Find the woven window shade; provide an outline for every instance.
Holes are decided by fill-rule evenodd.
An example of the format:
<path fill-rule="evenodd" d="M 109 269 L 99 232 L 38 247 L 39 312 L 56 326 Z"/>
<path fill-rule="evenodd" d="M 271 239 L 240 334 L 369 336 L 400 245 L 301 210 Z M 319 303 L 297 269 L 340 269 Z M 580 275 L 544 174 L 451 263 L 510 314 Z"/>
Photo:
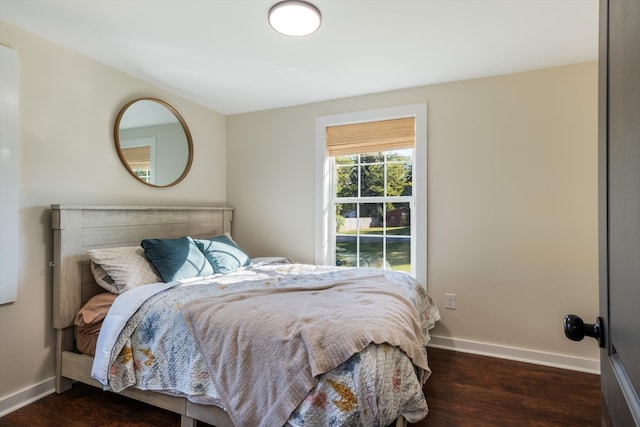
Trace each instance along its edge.
<path fill-rule="evenodd" d="M 140 147 L 122 148 L 121 150 L 127 162 L 132 169 L 149 169 L 151 165 L 151 161 L 150 157 L 151 151 L 151 146 L 142 146 Z"/>
<path fill-rule="evenodd" d="M 330 126 L 326 128 L 326 140 L 328 153 L 330 157 L 412 148 L 415 144 L 415 117 L 359 123 L 346 125 Z"/>

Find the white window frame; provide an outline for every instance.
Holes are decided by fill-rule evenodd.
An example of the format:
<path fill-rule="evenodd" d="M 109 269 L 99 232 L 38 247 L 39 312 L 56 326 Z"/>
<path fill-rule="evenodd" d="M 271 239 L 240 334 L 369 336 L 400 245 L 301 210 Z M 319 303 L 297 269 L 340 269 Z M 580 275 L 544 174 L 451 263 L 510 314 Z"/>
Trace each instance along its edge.
<path fill-rule="evenodd" d="M 411 261 L 412 269 L 411 274 L 426 288 L 427 278 L 427 107 L 425 103 L 379 109 L 316 117 L 316 180 L 315 185 L 316 204 L 315 263 L 320 264 L 335 265 L 335 210 L 332 203 L 333 178 L 332 173 L 332 158 L 328 156 L 326 145 L 326 127 L 333 126 L 401 118 L 414 117 L 416 129 L 415 140 L 415 149 L 413 159 L 413 177 L 412 192 L 414 199 L 412 218 L 412 238 Z"/>

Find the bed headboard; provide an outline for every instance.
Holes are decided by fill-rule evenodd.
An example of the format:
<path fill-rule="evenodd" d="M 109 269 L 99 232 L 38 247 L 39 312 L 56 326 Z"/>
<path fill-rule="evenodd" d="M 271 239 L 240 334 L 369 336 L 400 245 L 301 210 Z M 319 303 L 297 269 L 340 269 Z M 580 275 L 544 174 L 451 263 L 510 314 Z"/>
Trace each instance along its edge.
<path fill-rule="evenodd" d="M 176 238 L 187 236 L 206 238 L 231 231 L 232 209 L 225 207 L 160 207 L 138 206 L 76 206 L 52 205 L 53 255 L 53 327 L 60 330 L 72 326 L 75 316 L 85 302 L 94 295 L 105 291 L 97 285 L 90 271 L 90 260 L 86 250 L 91 248 L 139 245 L 143 238 Z"/>

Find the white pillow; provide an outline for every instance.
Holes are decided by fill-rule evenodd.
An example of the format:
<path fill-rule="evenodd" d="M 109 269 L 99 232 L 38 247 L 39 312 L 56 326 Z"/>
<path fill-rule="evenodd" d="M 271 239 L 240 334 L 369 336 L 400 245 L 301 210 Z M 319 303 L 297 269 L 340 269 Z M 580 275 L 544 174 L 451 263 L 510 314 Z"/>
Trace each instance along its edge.
<path fill-rule="evenodd" d="M 91 270 L 97 283 L 106 290 L 115 294 L 120 294 L 136 287 L 152 283 L 161 282 L 162 280 L 153 266 L 145 256 L 143 247 L 137 246 L 131 246 L 129 247 L 119 247 L 111 248 L 91 249 L 87 251 L 91 258 Z"/>

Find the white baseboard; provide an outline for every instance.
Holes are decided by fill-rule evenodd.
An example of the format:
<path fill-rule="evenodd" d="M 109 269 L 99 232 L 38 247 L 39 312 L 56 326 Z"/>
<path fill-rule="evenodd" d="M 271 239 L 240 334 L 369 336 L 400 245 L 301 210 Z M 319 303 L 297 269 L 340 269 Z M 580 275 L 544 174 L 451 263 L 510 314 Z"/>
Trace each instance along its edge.
<path fill-rule="evenodd" d="M 0 399 L 0 417 L 10 413 L 27 405 L 55 392 L 55 377 L 26 388 L 8 396 Z"/>
<path fill-rule="evenodd" d="M 589 359 L 517 348 L 444 337 L 432 336 L 428 346 L 431 347 L 499 358 L 529 363 L 559 368 L 589 373 L 596 374 L 600 374 L 600 361 L 597 359 Z"/>

